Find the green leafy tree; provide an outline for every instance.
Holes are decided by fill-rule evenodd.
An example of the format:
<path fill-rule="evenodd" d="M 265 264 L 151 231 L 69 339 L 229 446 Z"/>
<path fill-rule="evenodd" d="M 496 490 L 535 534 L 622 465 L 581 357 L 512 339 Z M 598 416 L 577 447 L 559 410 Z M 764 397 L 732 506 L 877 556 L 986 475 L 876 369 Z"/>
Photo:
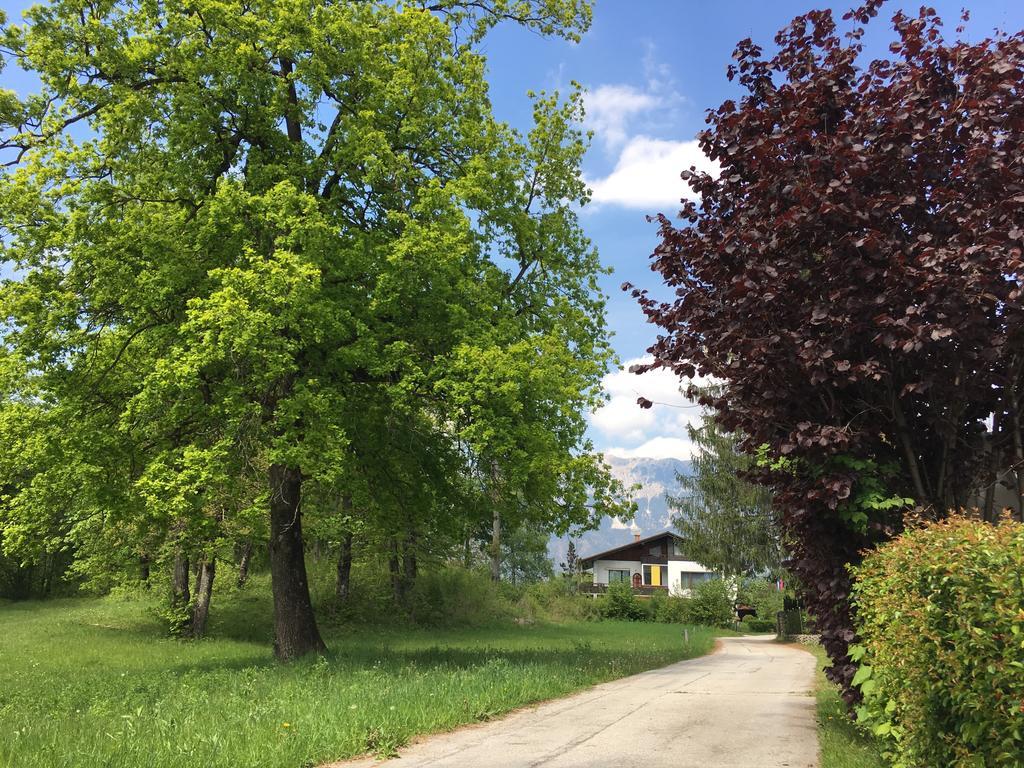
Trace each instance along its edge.
<path fill-rule="evenodd" d="M 740 582 L 738 588 L 737 601 L 753 607 L 758 620 L 774 622 L 779 611 L 783 610 L 785 603 L 785 593 L 779 590 L 776 582 L 760 578 L 750 578 Z"/>
<path fill-rule="evenodd" d="M 392 499 L 364 510 L 379 517 L 378 529 L 401 518 L 403 541 L 417 540 L 420 524 L 451 513 L 468 477 L 486 478 L 482 492 L 513 525 L 526 520 L 558 528 L 587 519 L 616 503 L 616 487 L 584 438 L 584 413 L 599 400 L 599 379 L 610 363 L 596 253 L 582 234 L 573 211 L 589 197 L 578 168 L 585 147 L 580 94 L 536 96 L 534 127 L 524 136 L 492 118 L 479 42 L 493 24 L 508 18 L 541 33 L 574 38 L 589 24 L 590 8 L 580 0 L 394 3 L 263 0 L 166 4 L 59 0 L 31 8 L 24 24 L 0 26 L 3 58 L 40 78 L 39 93 L 20 99 L 5 90 L 0 99 L 0 258 L 18 269 L 3 289 L 4 345 L 24 369 L 5 392 L 10 403 L 41 402 L 52 426 L 76 446 L 60 472 L 57 457 L 43 457 L 37 467 L 49 483 L 87 483 L 97 502 L 72 520 L 57 514 L 62 535 L 78 538 L 82 519 L 98 541 L 111 530 L 105 509 L 114 503 L 124 524 L 164 532 L 167 541 L 201 548 L 222 533 L 225 505 L 254 472 L 263 478 L 274 602 L 275 652 L 284 659 L 323 649 L 310 600 L 304 561 L 303 516 L 331 510 L 317 498 L 382 479 L 374 464 L 401 476 Z M 114 485 L 96 469 L 106 462 L 122 467 Z M 409 481 L 425 466 L 433 482 Z"/>
<path fill-rule="evenodd" d="M 502 558 L 503 578 L 514 584 L 524 584 L 551 578 L 554 574 L 553 564 L 548 554 L 549 533 L 545 528 L 534 525 L 524 524 L 513 530 L 502 542 Z"/>
<path fill-rule="evenodd" d="M 728 627 L 732 626 L 735 616 L 732 594 L 732 585 L 724 579 L 714 579 L 699 583 L 693 590 L 691 596 L 686 600 L 683 616 L 685 622 L 693 624 L 714 627 Z"/>
<path fill-rule="evenodd" d="M 781 569 L 782 554 L 779 535 L 773 516 L 771 494 L 766 488 L 743 480 L 742 474 L 753 467 L 756 459 L 740 451 L 740 438 L 723 430 L 709 413 L 705 413 L 700 425 L 687 425 L 688 434 L 696 449 L 692 461 L 692 475 L 677 475 L 683 493 L 669 498 L 670 508 L 674 510 L 673 522 L 684 538 L 683 549 L 688 557 L 727 575 L 742 575 L 767 571 L 776 575 Z"/>

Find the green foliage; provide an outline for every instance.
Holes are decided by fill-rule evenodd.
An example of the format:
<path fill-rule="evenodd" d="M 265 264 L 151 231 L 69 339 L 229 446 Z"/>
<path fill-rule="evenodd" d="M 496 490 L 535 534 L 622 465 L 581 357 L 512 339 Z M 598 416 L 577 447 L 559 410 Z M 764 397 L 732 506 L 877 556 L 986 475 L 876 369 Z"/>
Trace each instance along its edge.
<path fill-rule="evenodd" d="M 681 623 L 708 627 L 729 628 L 733 626 L 735 614 L 730 585 L 723 579 L 715 579 L 697 584 L 689 597 L 677 597 L 664 592 L 655 591 L 649 598 L 639 599 L 627 583 L 611 583 L 605 592 L 593 601 L 601 618 L 677 624 Z"/>
<path fill-rule="evenodd" d="M 796 460 L 784 455 L 773 455 L 767 443 L 762 443 L 757 446 L 754 456 L 755 466 L 769 470 L 774 473 L 795 474 L 797 465 Z"/>
<path fill-rule="evenodd" d="M 171 637 L 180 638 L 186 636 L 187 632 L 191 625 L 192 619 L 192 604 L 186 604 L 176 605 L 168 603 L 160 603 L 154 609 L 154 613 L 166 627 L 168 633 Z"/>
<path fill-rule="evenodd" d="M 659 592 L 653 594 L 647 604 L 648 613 L 651 620 L 662 623 L 682 623 L 686 621 L 689 599 Z"/>
<path fill-rule="evenodd" d="M 886 741 L 888 755 L 897 768 L 944 766 L 951 768 L 1020 767 L 1024 744 L 1024 525 L 1007 520 L 996 525 L 960 518 L 911 530 L 868 555 L 860 566 L 854 569 L 857 628 L 862 644 L 851 648 L 850 658 L 859 665 L 853 682 L 864 696 L 857 718 Z"/>
<path fill-rule="evenodd" d="M 631 587 L 627 584 L 619 582 L 610 584 L 604 594 L 600 595 L 597 599 L 599 613 L 603 618 L 633 621 L 643 621 L 649 617 L 648 612 L 639 599 L 635 596 Z"/>
<path fill-rule="evenodd" d="M 601 400 L 600 380 L 613 362 L 599 278 L 605 271 L 577 215 L 590 196 L 579 169 L 586 146 L 581 89 L 531 95 L 534 120 L 523 133 L 496 119 L 491 109 L 481 37 L 500 20 L 575 40 L 591 22 L 587 0 L 442 0 L 429 11 L 390 2 L 196 0 L 190 3 L 53 3 L 31 7 L 21 22 L 0 21 L 0 63 L 30 72 L 39 92 L 20 99 L 0 90 L 0 153 L 10 165 L 0 177 L 0 263 L 17 266 L 0 285 L 0 478 L 0 523 L 5 554 L 35 563 L 56 552 L 75 552 L 74 573 L 98 589 L 108 589 L 144 555 L 156 562 L 170 553 L 267 539 L 269 499 L 278 498 L 278 523 L 300 520 L 327 542 L 356 531 L 379 552 L 445 557 L 457 537 L 472 534 L 497 506 L 509 532 L 524 522 L 543 530 L 585 527 L 603 514 L 622 512 L 622 491 L 586 438 L 586 414 Z M 298 581 L 277 591 L 309 619 L 302 648 L 318 648 L 295 561 L 273 570 Z"/>
<path fill-rule="evenodd" d="M 774 628 L 777 613 L 783 609 L 785 598 L 784 593 L 779 591 L 775 582 L 760 578 L 750 578 L 742 581 L 739 585 L 737 597 L 737 602 L 751 606 L 755 609 L 757 619 L 770 622 Z"/>
<path fill-rule="evenodd" d="M 167 639 L 149 601 L 94 598 L 0 605 L 0 765 L 27 768 L 179 768 L 183 766 L 292 768 L 321 764 L 375 750 L 386 753 L 419 734 L 442 731 L 494 717 L 528 704 L 710 651 L 715 638 L 710 630 L 690 629 L 690 647 L 684 646 L 675 627 L 611 621 L 517 626 L 510 622 L 478 628 L 436 629 L 353 625 L 324 626 L 325 638 L 334 653 L 284 666 L 275 663 L 265 640 L 271 626 L 267 580 L 259 574 L 245 590 L 220 593 L 207 639 L 189 644 Z"/>
<path fill-rule="evenodd" d="M 731 586 L 725 579 L 712 579 L 698 584 L 692 591 L 691 595 L 687 600 L 684 613 L 685 622 L 689 624 L 726 628 L 732 627 L 734 623 L 735 613 Z"/>
<path fill-rule="evenodd" d="M 779 570 L 782 557 L 779 537 L 774 525 L 770 494 L 765 488 L 743 480 L 740 475 L 754 466 L 757 460 L 739 450 L 740 436 L 724 431 L 709 412 L 705 412 L 699 426 L 687 425 L 688 436 L 697 448 L 692 460 L 693 475 L 677 477 L 683 493 L 668 500 L 674 512 L 673 523 L 683 536 L 682 549 L 689 558 L 717 571 L 730 575 Z"/>
<path fill-rule="evenodd" d="M 415 623 L 427 626 L 468 626 L 489 624 L 512 615 L 513 608 L 491 581 L 488 573 L 482 570 L 469 570 L 458 568 L 448 568 L 435 572 L 420 573 L 408 597 L 406 608 L 410 617 Z"/>
<path fill-rule="evenodd" d="M 761 619 L 751 615 L 746 615 L 741 622 L 743 631 L 754 632 L 769 632 L 776 629 L 776 622 L 772 620 Z"/>
<path fill-rule="evenodd" d="M 894 493 L 891 489 L 899 475 L 900 467 L 894 462 L 881 463 L 871 458 L 860 458 L 850 455 L 841 454 L 830 458 L 827 465 L 830 471 L 840 470 L 852 473 L 855 480 L 850 496 L 836 507 L 841 519 L 856 531 L 864 533 L 870 521 L 880 519 L 880 513 L 889 513 L 910 508 L 914 503 L 914 499 Z"/>
<path fill-rule="evenodd" d="M 548 554 L 548 546 L 550 531 L 546 528 L 535 523 L 525 523 L 505 533 L 501 541 L 502 578 L 514 584 L 520 584 L 543 581 L 551 578 L 554 574 L 554 566 Z"/>
<path fill-rule="evenodd" d="M 517 612 L 524 620 L 571 621 L 594 620 L 601 618 L 599 602 L 588 595 L 579 594 L 576 581 L 573 577 L 561 576 L 527 585 L 516 607 Z"/>

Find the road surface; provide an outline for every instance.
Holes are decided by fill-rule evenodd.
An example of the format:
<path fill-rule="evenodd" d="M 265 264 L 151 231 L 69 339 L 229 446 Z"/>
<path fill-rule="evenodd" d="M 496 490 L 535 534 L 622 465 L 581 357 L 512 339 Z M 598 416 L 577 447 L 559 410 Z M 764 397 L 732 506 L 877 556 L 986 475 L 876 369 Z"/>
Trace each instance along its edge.
<path fill-rule="evenodd" d="M 815 719 L 815 658 L 805 650 L 776 643 L 770 636 L 723 638 L 716 653 L 597 686 L 578 694 L 518 711 L 502 719 L 420 739 L 400 752 L 400 758 L 383 762 L 367 758 L 335 764 L 338 768 L 369 768 L 376 765 L 397 768 L 717 768 L 816 768 L 818 764 Z"/>

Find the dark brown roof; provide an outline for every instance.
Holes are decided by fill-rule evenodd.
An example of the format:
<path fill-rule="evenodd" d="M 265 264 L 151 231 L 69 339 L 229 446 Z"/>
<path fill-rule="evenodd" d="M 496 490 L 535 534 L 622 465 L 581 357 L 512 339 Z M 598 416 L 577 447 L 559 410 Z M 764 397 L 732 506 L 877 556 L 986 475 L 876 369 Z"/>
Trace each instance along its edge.
<path fill-rule="evenodd" d="M 592 567 L 593 561 L 600 559 L 615 559 L 608 556 L 636 547 L 641 547 L 649 543 L 665 539 L 671 539 L 682 540 L 681 536 L 671 531 L 667 531 L 637 540 L 632 540 L 620 546 L 582 558 L 581 563 L 584 568 Z"/>

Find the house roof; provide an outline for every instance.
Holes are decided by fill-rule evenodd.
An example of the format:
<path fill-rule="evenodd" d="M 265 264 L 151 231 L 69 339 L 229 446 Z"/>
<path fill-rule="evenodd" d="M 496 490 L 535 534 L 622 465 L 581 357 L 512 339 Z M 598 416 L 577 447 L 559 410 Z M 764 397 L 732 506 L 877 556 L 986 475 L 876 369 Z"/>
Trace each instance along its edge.
<path fill-rule="evenodd" d="M 582 558 L 580 563 L 585 567 L 590 567 L 594 561 L 601 559 L 615 559 L 610 556 L 628 549 L 635 547 L 641 547 L 647 544 L 668 538 L 682 540 L 681 536 L 671 531 L 665 531 L 648 537 L 630 541 L 620 546 Z"/>

